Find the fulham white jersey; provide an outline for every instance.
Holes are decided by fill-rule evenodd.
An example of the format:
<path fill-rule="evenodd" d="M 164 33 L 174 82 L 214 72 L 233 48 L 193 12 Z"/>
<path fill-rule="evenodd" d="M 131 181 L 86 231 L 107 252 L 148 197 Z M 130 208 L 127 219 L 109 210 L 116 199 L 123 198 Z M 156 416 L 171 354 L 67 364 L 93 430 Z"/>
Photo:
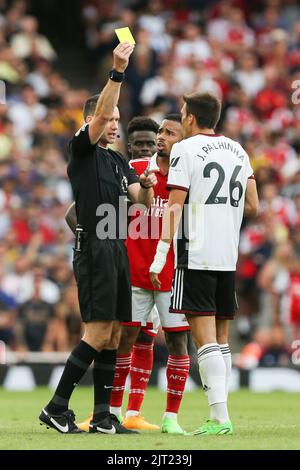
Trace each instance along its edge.
<path fill-rule="evenodd" d="M 248 179 L 254 176 L 247 154 L 239 143 L 222 135 L 197 134 L 198 135 L 185 139 L 173 146 L 171 154 L 167 189 L 178 188 L 188 192 L 181 223 L 174 240 L 175 258 L 175 266 L 179 268 L 185 268 L 198 270 L 235 271 L 238 253 L 239 234 L 244 211 L 245 193 Z"/>

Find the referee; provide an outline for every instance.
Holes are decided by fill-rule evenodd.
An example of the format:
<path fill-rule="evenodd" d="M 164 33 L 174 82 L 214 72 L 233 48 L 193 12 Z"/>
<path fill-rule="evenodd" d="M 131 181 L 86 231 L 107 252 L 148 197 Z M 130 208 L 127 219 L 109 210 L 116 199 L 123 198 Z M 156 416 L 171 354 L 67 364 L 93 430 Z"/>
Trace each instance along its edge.
<path fill-rule="evenodd" d="M 82 432 L 76 427 L 74 411 L 68 409 L 69 400 L 74 389 L 93 361 L 94 401 L 93 417 L 89 431 L 108 434 L 125 433 L 133 433 L 121 425 L 115 416 L 109 413 L 109 405 L 114 375 L 116 356 L 120 335 L 120 321 L 131 321 L 131 291 L 129 269 L 126 247 L 119 231 L 119 202 L 127 196 L 133 202 L 150 206 L 153 196 L 152 186 L 157 182 L 154 174 L 142 175 L 139 179 L 134 171 L 129 165 L 127 159 L 117 152 L 110 150 L 107 146 L 115 139 L 118 127 L 119 113 L 117 106 L 122 80 L 134 47 L 128 43 L 121 43 L 115 49 L 113 55 L 113 68 L 109 74 L 109 81 L 99 96 L 94 96 L 88 99 L 84 108 L 85 125 L 78 131 L 69 144 L 69 155 L 68 173 L 75 198 L 77 221 L 73 266 L 78 288 L 78 295 L 82 319 L 85 325 L 84 337 L 70 355 L 57 388 L 51 400 L 39 416 L 41 423 L 53 428 L 62 433 L 75 433 Z M 99 238 L 99 228 L 104 226 L 104 206 L 107 211 L 112 207 L 116 220 L 110 220 L 116 229 Z"/>

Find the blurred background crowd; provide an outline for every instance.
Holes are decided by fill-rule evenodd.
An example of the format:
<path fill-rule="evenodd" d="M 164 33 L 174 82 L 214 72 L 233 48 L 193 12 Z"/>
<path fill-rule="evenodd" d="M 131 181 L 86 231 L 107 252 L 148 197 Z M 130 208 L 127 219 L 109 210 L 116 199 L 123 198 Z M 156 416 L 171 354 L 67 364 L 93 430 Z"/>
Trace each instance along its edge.
<path fill-rule="evenodd" d="M 233 332 L 233 351 L 242 351 L 236 357 L 236 364 L 245 368 L 255 365 L 287 365 L 291 363 L 292 341 L 300 337 L 300 106 L 300 4 L 295 0 L 120 0 L 52 1 L 0 0 L 0 78 L 6 85 L 6 103 L 0 103 L 0 338 L 10 349 L 20 351 L 64 351 L 72 349 L 79 340 L 81 329 L 76 286 L 72 271 L 72 235 L 64 220 L 64 215 L 73 198 L 66 174 L 66 143 L 82 124 L 82 107 L 89 94 L 99 91 L 106 81 L 113 49 L 117 44 L 114 28 L 129 26 L 138 42 L 128 68 L 120 102 L 122 127 L 118 147 L 126 154 L 126 124 L 135 115 L 148 115 L 159 123 L 166 113 L 180 111 L 182 94 L 197 91 L 211 91 L 223 100 L 223 111 L 218 131 L 240 142 L 248 152 L 256 177 L 261 205 L 258 218 L 243 222 L 237 277 L 237 288 L 240 310 Z M 165 355 L 160 335 L 156 349 L 158 362 Z"/>

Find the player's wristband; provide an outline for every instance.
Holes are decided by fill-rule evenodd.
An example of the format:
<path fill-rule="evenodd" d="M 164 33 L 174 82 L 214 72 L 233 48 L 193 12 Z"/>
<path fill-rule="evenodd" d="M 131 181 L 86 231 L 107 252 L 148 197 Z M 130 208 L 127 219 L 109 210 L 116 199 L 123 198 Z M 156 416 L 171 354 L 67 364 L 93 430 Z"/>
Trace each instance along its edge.
<path fill-rule="evenodd" d="M 170 248 L 170 244 L 167 243 L 161 240 L 160 240 L 157 246 L 156 253 L 154 260 L 151 266 L 150 267 L 149 272 L 154 272 L 152 273 L 160 274 L 165 265 L 167 256 Z"/>

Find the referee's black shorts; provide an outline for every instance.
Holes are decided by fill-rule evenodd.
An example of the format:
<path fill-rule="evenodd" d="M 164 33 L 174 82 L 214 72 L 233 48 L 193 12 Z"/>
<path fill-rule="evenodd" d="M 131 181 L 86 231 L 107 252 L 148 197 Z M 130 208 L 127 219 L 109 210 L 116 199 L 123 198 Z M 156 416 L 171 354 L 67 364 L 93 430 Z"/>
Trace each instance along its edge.
<path fill-rule="evenodd" d="M 179 269 L 177 268 L 174 274 L 170 312 L 189 315 L 208 316 L 215 316 L 219 319 L 233 319 L 238 306 L 235 290 L 235 271 L 219 271 L 201 270 Z"/>
<path fill-rule="evenodd" d="M 74 251 L 73 265 L 74 273 L 78 289 L 78 296 L 81 314 L 83 322 L 104 321 L 111 321 L 116 320 L 124 322 L 131 322 L 131 288 L 129 266 L 126 247 L 123 240 L 100 240 L 94 235 L 83 234 L 82 252 Z"/>

